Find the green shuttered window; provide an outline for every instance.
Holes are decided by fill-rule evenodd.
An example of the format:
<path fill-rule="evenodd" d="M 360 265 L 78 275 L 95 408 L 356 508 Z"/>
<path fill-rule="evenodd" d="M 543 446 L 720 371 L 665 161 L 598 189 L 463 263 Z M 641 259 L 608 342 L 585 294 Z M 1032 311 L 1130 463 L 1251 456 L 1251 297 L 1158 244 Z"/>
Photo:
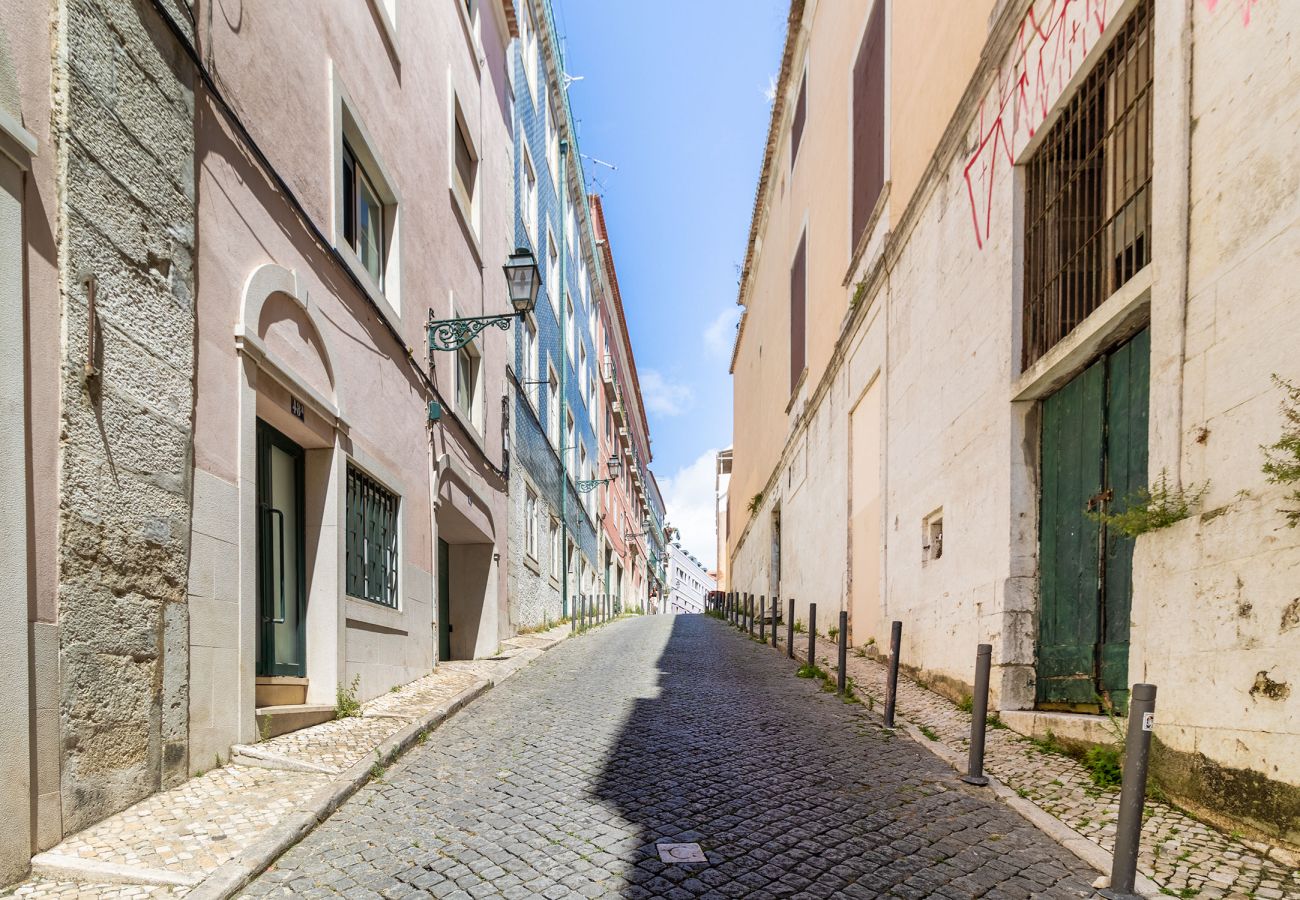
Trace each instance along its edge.
<path fill-rule="evenodd" d="M 346 589 L 349 595 L 393 608 L 398 608 L 398 528 L 397 521 L 398 497 L 350 464 L 347 471 Z"/>

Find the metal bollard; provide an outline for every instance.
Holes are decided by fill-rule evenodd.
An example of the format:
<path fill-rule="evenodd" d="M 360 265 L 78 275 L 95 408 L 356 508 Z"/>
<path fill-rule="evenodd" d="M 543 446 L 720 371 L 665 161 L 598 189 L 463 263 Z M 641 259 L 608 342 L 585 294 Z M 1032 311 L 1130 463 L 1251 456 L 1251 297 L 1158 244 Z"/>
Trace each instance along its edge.
<path fill-rule="evenodd" d="M 760 641 L 766 643 L 766 621 L 764 617 L 764 611 L 766 604 L 765 597 L 760 596 L 758 604 L 759 614 L 759 635 Z"/>
<path fill-rule="evenodd" d="M 771 606 L 772 623 L 771 632 L 771 643 L 773 648 L 777 648 L 777 632 L 778 610 L 778 600 L 773 596 Z"/>
<path fill-rule="evenodd" d="M 848 614 L 846 610 L 841 610 L 839 614 L 838 647 L 838 668 L 837 687 L 839 695 L 844 695 L 846 691 L 846 678 Z"/>
<path fill-rule="evenodd" d="M 961 779 L 966 783 L 978 786 L 987 786 L 988 778 L 983 775 L 983 767 L 991 660 L 991 644 L 978 644 L 974 689 L 972 700 L 972 719 L 970 736 L 967 774 Z"/>
<path fill-rule="evenodd" d="M 1142 683 L 1133 685 L 1130 697 L 1124 766 L 1114 853 L 1109 887 L 1098 892 L 1104 897 L 1114 900 L 1129 900 L 1141 896 L 1135 893 L 1136 869 L 1141 835 L 1151 735 L 1154 724 L 1154 712 L 1157 689 L 1155 685 Z"/>
<path fill-rule="evenodd" d="M 795 601 L 792 597 L 788 604 L 789 611 L 787 623 L 787 654 L 790 659 L 795 659 L 794 645 Z"/>
<path fill-rule="evenodd" d="M 815 655 L 816 627 L 816 603 L 810 603 L 809 612 L 808 641 L 808 648 L 807 661 L 809 665 L 816 666 Z"/>
<path fill-rule="evenodd" d="M 884 715 L 884 725 L 888 728 L 894 728 L 897 683 L 901 642 L 902 622 L 897 620 L 892 622 L 891 631 L 891 657 L 887 680 L 887 684 Z"/>
<path fill-rule="evenodd" d="M 754 614 L 755 602 L 755 597 L 751 593 L 749 596 L 748 611 L 748 632 L 749 636 L 753 637 L 755 629 L 755 618 Z"/>

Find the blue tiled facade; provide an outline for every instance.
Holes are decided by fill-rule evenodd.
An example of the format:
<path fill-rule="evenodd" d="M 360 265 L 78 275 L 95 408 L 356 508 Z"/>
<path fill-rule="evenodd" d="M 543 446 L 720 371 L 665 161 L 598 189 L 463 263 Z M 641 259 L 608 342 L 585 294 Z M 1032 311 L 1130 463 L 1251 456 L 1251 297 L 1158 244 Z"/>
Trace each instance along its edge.
<path fill-rule="evenodd" d="M 551 402 L 546 384 L 525 384 L 530 378 L 545 381 L 552 370 L 558 379 L 563 365 L 568 414 L 573 416 L 576 445 L 584 448 L 590 471 L 576 472 L 578 452 L 571 453 L 567 505 L 568 535 L 577 558 L 570 561 L 570 596 L 582 590 L 601 590 L 580 578 L 583 568 L 593 579 L 599 568 L 597 524 L 574 485 L 581 478 L 604 477 L 592 412 L 588 410 L 589 379 L 598 379 L 599 356 L 592 340 L 591 316 L 595 315 L 595 295 L 589 284 L 596 281 L 594 248 L 584 224 L 590 219 L 577 146 L 558 153 L 547 124 L 563 117 L 571 126 L 557 132 L 573 134 L 566 94 L 552 79 L 544 50 L 538 51 L 531 67 L 525 39 L 513 43 L 515 150 L 515 246 L 532 249 L 544 282 L 531 320 L 536 329 L 535 358 L 529 365 L 527 327 L 516 327 L 510 412 L 511 466 L 510 476 L 511 550 L 508 578 L 514 627 L 531 626 L 569 614 L 553 573 L 548 523 L 561 515 L 561 465 L 556 444 L 564 444 L 565 422 L 560 414 L 558 443 L 546 434 Z M 560 317 L 564 296 L 555 283 L 556 267 L 547 271 L 551 236 L 564 260 L 564 281 L 573 305 L 574 321 L 569 332 L 576 340 L 562 361 Z M 526 37 L 528 24 L 539 32 L 538 45 L 557 45 L 540 39 L 541 28 L 554 33 L 548 4 L 516 0 L 516 16 Z M 535 557 L 525 552 L 526 495 L 530 487 L 539 496 Z M 536 183 L 536 234 L 529 234 L 530 201 L 524 160 L 531 160 Z M 571 169 L 569 198 L 562 203 L 556 179 L 566 166 Z M 571 200 L 581 205 L 573 210 L 574 228 L 566 228 Z M 586 290 L 581 279 L 584 269 L 590 273 Z M 577 370 L 585 353 L 585 375 Z M 557 119 L 548 119 L 550 107 Z"/>

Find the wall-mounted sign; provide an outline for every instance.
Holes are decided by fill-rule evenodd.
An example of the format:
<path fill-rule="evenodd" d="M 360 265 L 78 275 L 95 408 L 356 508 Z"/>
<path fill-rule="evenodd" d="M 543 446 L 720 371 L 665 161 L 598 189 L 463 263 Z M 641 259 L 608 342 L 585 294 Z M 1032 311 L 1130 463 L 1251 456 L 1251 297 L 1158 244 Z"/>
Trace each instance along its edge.
<path fill-rule="evenodd" d="M 296 398 L 291 398 L 290 405 L 291 413 L 300 420 L 305 420 L 305 410 L 302 401 Z"/>

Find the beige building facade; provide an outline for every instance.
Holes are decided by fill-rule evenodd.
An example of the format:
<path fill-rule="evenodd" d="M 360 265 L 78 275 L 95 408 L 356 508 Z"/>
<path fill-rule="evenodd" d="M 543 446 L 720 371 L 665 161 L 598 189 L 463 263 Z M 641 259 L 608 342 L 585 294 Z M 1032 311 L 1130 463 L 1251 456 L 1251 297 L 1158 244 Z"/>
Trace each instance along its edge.
<path fill-rule="evenodd" d="M 1155 774 L 1170 795 L 1218 820 L 1285 843 L 1298 843 L 1300 697 L 1293 692 L 1300 650 L 1293 571 L 1300 558 L 1300 533 L 1287 526 L 1287 488 L 1268 482 L 1261 447 L 1278 442 L 1286 426 L 1274 377 L 1300 379 L 1291 349 L 1300 319 L 1286 286 L 1300 242 L 1289 158 L 1300 113 L 1300 69 L 1284 61 L 1300 20 L 1289 4 L 1089 0 L 1004 0 L 951 4 L 794 2 L 739 299 L 744 308 L 733 361 L 736 424 L 727 513 L 731 587 L 795 599 L 805 620 L 808 603 L 848 611 L 854 645 L 885 645 L 891 620 L 903 621 L 903 663 L 955 699 L 970 689 L 976 643 L 994 645 L 994 705 L 1014 729 L 1091 740 L 1104 739 L 1107 709 L 1123 713 L 1130 683 L 1158 685 Z M 1167 510 L 1187 501 L 1189 515 L 1129 538 L 1115 519 L 1151 484 Z"/>

